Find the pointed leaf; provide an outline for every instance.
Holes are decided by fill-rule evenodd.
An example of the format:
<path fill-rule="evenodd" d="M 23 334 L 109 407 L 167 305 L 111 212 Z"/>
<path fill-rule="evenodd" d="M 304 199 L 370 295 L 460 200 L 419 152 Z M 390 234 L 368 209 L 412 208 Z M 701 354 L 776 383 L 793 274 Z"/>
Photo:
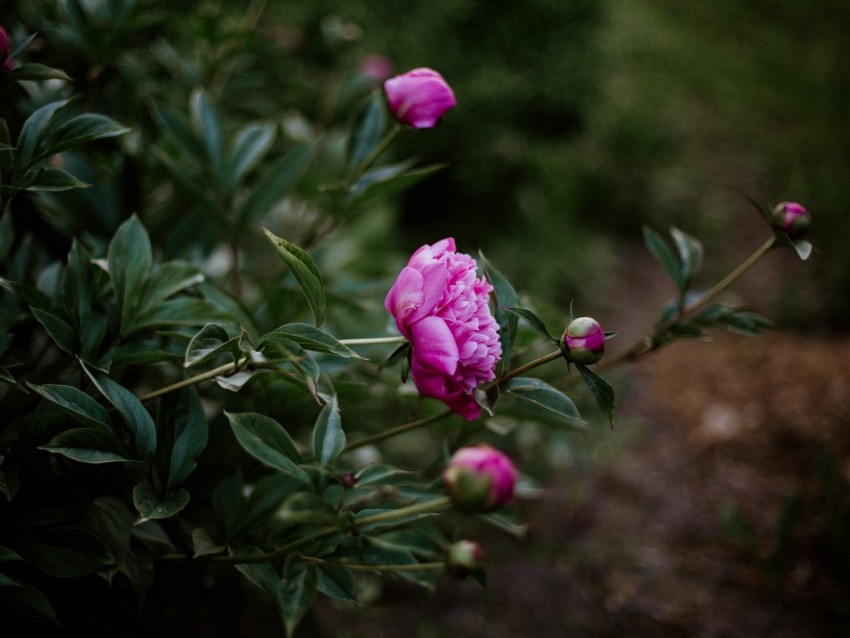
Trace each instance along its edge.
<path fill-rule="evenodd" d="M 354 603 L 358 603 L 356 595 L 356 585 L 353 573 L 350 570 L 334 566 L 320 564 L 317 567 L 317 590 L 334 599 Z"/>
<path fill-rule="evenodd" d="M 334 355 L 347 358 L 362 358 L 352 350 L 328 333 L 310 325 L 301 323 L 294 323 L 281 326 L 260 338 L 257 347 L 261 347 L 264 342 L 281 338 L 297 343 L 305 349 Z"/>
<path fill-rule="evenodd" d="M 186 388 L 163 396 L 160 400 L 157 422 L 158 427 L 157 440 L 157 465 L 160 480 L 166 485 L 165 492 L 170 495 L 173 490 L 183 483 L 194 470 L 197 464 L 197 458 L 207 445 L 208 437 L 208 424 L 196 390 L 192 388 Z"/>
<path fill-rule="evenodd" d="M 320 326 L 323 321 L 325 309 L 326 300 L 322 277 L 315 263 L 308 253 L 296 245 L 276 236 L 267 229 L 263 228 L 265 234 L 275 247 L 281 258 L 300 286 L 311 308 L 316 326 Z"/>
<path fill-rule="evenodd" d="M 276 134 L 276 126 L 269 123 L 250 123 L 241 128 L 236 134 L 232 144 L 227 175 L 229 191 L 235 188 L 243 179 L 262 159 L 273 145 Z"/>
<path fill-rule="evenodd" d="M 34 112 L 25 122 L 20 132 L 16 146 L 17 150 L 14 158 L 13 179 L 10 183 L 15 184 L 25 173 L 33 161 L 34 154 L 47 129 L 59 110 L 68 104 L 68 100 L 60 100 L 43 106 Z"/>
<path fill-rule="evenodd" d="M 112 430 L 108 423 L 108 415 L 106 409 L 94 399 L 87 394 L 72 386 L 46 384 L 40 386 L 28 382 L 29 387 L 47 400 L 57 405 L 65 412 L 94 429 L 110 434 Z"/>
<path fill-rule="evenodd" d="M 50 167 L 40 167 L 28 175 L 20 188 L 23 190 L 34 192 L 57 192 L 88 187 L 92 185 L 82 181 L 64 170 Z"/>
<path fill-rule="evenodd" d="M 202 283 L 205 279 L 203 274 L 194 266 L 185 262 L 177 261 L 171 261 L 154 267 L 151 275 L 145 284 L 144 290 L 139 301 L 139 312 L 144 313 L 178 292 L 195 285 Z"/>
<path fill-rule="evenodd" d="M 513 345 L 516 335 L 518 320 L 516 313 L 512 313 L 507 310 L 518 305 L 518 297 L 516 291 L 507 279 L 496 269 L 492 266 L 481 251 L 479 251 L 483 270 L 486 277 L 493 287 L 493 292 L 495 299 L 495 317 L 500 329 L 499 333 L 502 350 L 502 356 L 497 376 L 505 372 L 509 364 Z"/>
<path fill-rule="evenodd" d="M 303 461 L 292 440 L 284 428 L 272 418 L 256 413 L 225 413 L 237 439 L 245 451 L 264 464 L 292 475 L 306 483 L 310 482 L 309 476 L 297 465 Z"/>
<path fill-rule="evenodd" d="M 670 231 L 679 256 L 680 270 L 680 290 L 683 292 L 687 289 L 693 277 L 701 268 L 703 255 L 703 248 L 701 242 L 677 228 L 673 227 Z"/>
<path fill-rule="evenodd" d="M 606 415 L 613 429 L 616 416 L 616 397 L 612 387 L 601 377 L 587 367 L 582 365 L 576 365 L 581 375 L 591 392 L 594 396 L 600 408 Z"/>
<path fill-rule="evenodd" d="M 384 134 L 386 127 L 386 112 L 382 95 L 375 92 L 355 122 L 349 142 L 349 164 L 352 169 L 357 169 L 372 153 L 378 146 Z"/>
<path fill-rule="evenodd" d="M 312 149 L 306 146 L 297 148 L 277 161 L 268 171 L 248 197 L 240 209 L 237 225 L 237 234 L 241 234 L 254 220 L 261 220 L 267 216 L 275 205 L 286 196 L 309 165 L 312 157 Z"/>
<path fill-rule="evenodd" d="M 140 522 L 156 519 L 168 518 L 175 515 L 189 503 L 190 494 L 182 487 L 167 499 L 161 499 L 155 492 L 150 484 L 146 481 L 136 485 L 133 491 L 133 502 L 141 517 Z"/>
<path fill-rule="evenodd" d="M 125 462 L 131 460 L 127 458 L 119 440 L 112 433 L 88 428 L 79 428 L 63 432 L 56 436 L 49 442 L 38 448 L 60 454 L 77 461 L 90 464 L 97 464 L 115 462 Z"/>
<path fill-rule="evenodd" d="M 138 218 L 134 215 L 120 226 L 110 244 L 107 257 L 110 275 L 120 310 L 120 324 L 122 334 L 126 334 L 126 330 L 130 325 L 143 294 L 144 286 L 152 267 L 153 262 L 149 237 Z"/>
<path fill-rule="evenodd" d="M 337 397 L 335 395 L 332 400 L 323 407 L 316 422 L 313 433 L 313 445 L 315 457 L 323 464 L 332 465 L 345 446 L 345 435 L 342 429 Z"/>
<path fill-rule="evenodd" d="M 581 418 L 575 405 L 571 399 L 563 393 L 540 379 L 523 377 L 517 377 L 508 381 L 501 386 L 503 392 L 550 412 L 574 422 L 584 427 L 585 423 Z"/>
<path fill-rule="evenodd" d="M 15 68 L 7 73 L 3 77 L 3 81 L 36 81 L 52 79 L 56 79 L 70 81 L 71 79 L 64 71 L 36 63 L 25 63 Z"/>
<path fill-rule="evenodd" d="M 225 178 L 223 173 L 224 159 L 224 151 L 223 128 L 220 116 L 210 101 L 207 94 L 202 89 L 196 89 L 192 94 L 190 99 L 191 121 L 196 135 L 203 141 L 206 153 L 206 158 L 209 162 L 216 177 L 220 180 Z"/>
<path fill-rule="evenodd" d="M 508 307 L 505 309 L 524 318 L 535 331 L 550 343 L 558 345 L 560 341 L 549 333 L 541 319 L 529 309 L 518 307 Z"/>
<path fill-rule="evenodd" d="M 648 250 L 659 262 L 665 272 L 676 285 L 680 288 L 680 274 L 679 263 L 667 243 L 661 236 L 661 235 L 647 226 L 643 226 L 643 234 L 645 244 Z"/>
<path fill-rule="evenodd" d="M 93 113 L 86 113 L 76 116 L 64 122 L 50 132 L 45 141 L 44 146 L 37 155 L 35 159 L 43 159 L 94 140 L 118 136 L 128 133 L 131 129 L 123 126 L 111 118 L 101 114 Z"/>
<path fill-rule="evenodd" d="M 77 354 L 78 347 L 77 346 L 78 340 L 77 335 L 72 327 L 61 318 L 49 312 L 33 307 L 29 307 L 32 313 L 45 329 L 47 333 L 59 348 L 72 355 Z"/>
<path fill-rule="evenodd" d="M 310 608 L 315 597 L 317 580 L 315 566 L 305 562 L 295 555 L 291 555 L 286 561 L 282 578 L 277 589 L 276 601 L 280 609 L 288 637 L 292 636 L 297 625 Z"/>

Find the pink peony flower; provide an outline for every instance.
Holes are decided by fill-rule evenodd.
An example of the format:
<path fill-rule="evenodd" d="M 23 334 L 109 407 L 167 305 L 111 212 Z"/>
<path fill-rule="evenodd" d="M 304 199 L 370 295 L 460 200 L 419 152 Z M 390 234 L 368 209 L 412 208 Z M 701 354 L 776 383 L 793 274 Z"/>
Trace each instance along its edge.
<path fill-rule="evenodd" d="M 411 376 L 421 395 L 442 400 L 453 410 L 470 421 L 478 417 L 481 409 L 471 394 L 479 384 L 495 379 L 494 367 L 501 355 L 498 326 L 490 311 L 487 298 L 493 287 L 483 279 L 476 277 L 477 263 L 470 255 L 455 252 L 454 238 L 446 238 L 432 245 L 424 245 L 413 254 L 386 297 L 385 306 L 392 315 L 401 334 L 412 343 Z"/>
<path fill-rule="evenodd" d="M 511 460 L 503 453 L 487 445 L 460 448 L 451 458 L 443 476 L 448 492 L 456 506 L 468 511 L 477 512 L 491 511 L 511 502 L 517 479 L 517 472 Z"/>
<path fill-rule="evenodd" d="M 376 82 L 383 82 L 393 74 L 393 65 L 391 60 L 385 56 L 376 54 L 372 54 L 364 57 L 361 62 L 359 70 L 362 75 Z"/>
<path fill-rule="evenodd" d="M 581 317 L 572 321 L 565 330 L 562 340 L 568 351 L 570 362 L 586 365 L 598 362 L 604 354 L 605 336 L 600 324 L 590 317 Z"/>
<path fill-rule="evenodd" d="M 785 202 L 776 206 L 773 211 L 773 217 L 772 221 L 775 228 L 787 234 L 792 238 L 798 238 L 803 236 L 808 230 L 811 220 L 810 215 L 806 208 L 799 203 Z"/>
<path fill-rule="evenodd" d="M 0 26 L 0 73 L 5 73 L 12 69 L 13 61 L 9 56 L 10 48 L 8 37 L 4 29 Z"/>
<path fill-rule="evenodd" d="M 394 118 L 403 124 L 419 129 L 432 128 L 438 124 L 445 112 L 457 105 L 453 90 L 439 73 L 429 68 L 418 68 L 386 80 L 384 87 L 389 108 Z"/>

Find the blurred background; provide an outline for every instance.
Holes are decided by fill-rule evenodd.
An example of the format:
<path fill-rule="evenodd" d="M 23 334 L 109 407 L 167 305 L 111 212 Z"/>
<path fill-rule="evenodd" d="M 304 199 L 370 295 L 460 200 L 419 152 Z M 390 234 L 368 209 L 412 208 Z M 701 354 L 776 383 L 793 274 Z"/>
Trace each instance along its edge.
<path fill-rule="evenodd" d="M 577 314 L 595 316 L 626 345 L 645 332 L 673 290 L 642 246 L 641 227 L 678 227 L 706 243 L 706 261 L 699 285 L 709 286 L 762 243 L 769 232 L 751 203 L 803 202 L 813 214 L 814 256 L 803 264 L 789 250 L 771 254 L 734 288 L 732 299 L 751 303 L 785 330 L 753 339 L 723 335 L 712 344 L 682 343 L 614 376 L 621 398 L 621 419 L 613 433 L 600 418 L 583 438 L 531 430 L 517 439 L 531 473 L 542 477 L 545 489 L 520 507 L 531 526 L 521 541 L 478 528 L 462 531 L 483 536 L 489 560 L 489 594 L 467 583 L 448 583 L 432 597 L 394 581 L 364 580 L 364 605 L 356 610 L 324 602 L 303 636 L 620 636 L 824 636 L 847 623 L 850 606 L 850 517 L 847 418 L 849 403 L 850 253 L 841 247 L 850 230 L 850 77 L 841 61 L 850 58 L 850 5 L 840 0 L 720 0 L 685 3 L 668 0 L 434 0 L 427 2 L 187 0 L 178 9 L 159 2 L 125 2 L 127 14 L 106 30 L 93 19 L 85 37 L 61 26 L 67 15 L 97 5 L 93 0 L 0 0 L 0 23 L 17 25 L 11 40 L 39 31 L 31 58 L 63 68 L 75 79 L 74 90 L 110 116 L 137 123 L 140 138 L 157 136 L 151 102 L 184 109 L 191 89 L 204 86 L 229 118 L 276 120 L 292 141 L 345 122 L 363 91 L 351 82 L 367 55 L 386 55 L 398 73 L 424 65 L 442 72 L 459 100 L 436 131 L 406 131 L 390 152 L 450 164 L 395 199 L 384 201 L 346 224 L 343 259 L 354 274 L 385 277 L 414 248 L 452 234 L 467 253 L 481 248 L 556 332 L 573 302 Z M 214 252 L 215 238 L 198 237 L 197 211 L 181 210 L 179 197 L 137 177 L 151 158 L 130 155 L 125 164 L 89 166 L 105 185 L 108 213 L 86 220 L 85 193 L 53 198 L 54 224 L 16 214 L 15 224 L 55 240 L 57 256 L 67 254 L 66 228 L 82 225 L 105 241 L 131 212 L 139 212 L 160 244 L 179 257 L 187 236 L 206 259 Z M 213 618 L 200 607 L 184 621 L 217 635 Z M 254 600 L 242 602 L 258 618 L 275 613 Z M 25 98 L 37 103 L 48 98 L 32 90 Z M 242 617 L 243 636 L 255 625 Z"/>

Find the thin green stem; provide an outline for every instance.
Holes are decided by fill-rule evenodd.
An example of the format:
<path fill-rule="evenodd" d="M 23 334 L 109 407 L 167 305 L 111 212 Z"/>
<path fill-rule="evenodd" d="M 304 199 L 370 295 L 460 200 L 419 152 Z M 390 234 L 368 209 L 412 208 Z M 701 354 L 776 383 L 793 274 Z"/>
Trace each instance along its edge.
<path fill-rule="evenodd" d="M 401 564 L 379 564 L 349 563 L 329 561 L 313 557 L 302 556 L 304 561 L 327 566 L 343 568 L 352 571 L 364 571 L 390 573 L 416 571 L 441 570 L 445 568 L 445 562 L 440 562 Z"/>
<path fill-rule="evenodd" d="M 347 188 L 351 187 L 359 177 L 363 175 L 377 160 L 383 153 L 392 141 L 402 129 L 401 124 L 395 123 L 378 144 L 362 163 L 355 167 L 345 184 Z"/>
<path fill-rule="evenodd" d="M 139 397 L 140 401 L 146 401 L 171 392 L 223 375 L 229 374 L 238 371 L 239 367 L 247 361 L 247 359 L 243 359 L 236 363 L 229 363 L 200 374 L 142 395 Z"/>
<path fill-rule="evenodd" d="M 393 337 L 369 338 L 339 339 L 338 342 L 344 345 L 374 345 L 402 343 L 408 340 L 402 336 L 395 336 Z"/>
<path fill-rule="evenodd" d="M 291 552 L 312 542 L 345 531 L 348 527 L 336 525 L 317 530 L 307 535 L 297 539 L 271 552 L 257 554 L 203 557 L 196 559 L 191 559 L 185 555 L 175 554 L 163 556 L 159 560 L 165 562 L 183 562 L 187 561 L 220 564 L 254 564 L 274 562 L 283 558 Z M 443 496 L 434 499 L 405 507 L 368 516 L 356 521 L 354 528 L 381 522 L 391 521 L 413 515 L 432 512 L 436 512 L 451 506 L 451 501 L 449 497 Z"/>
<path fill-rule="evenodd" d="M 378 442 L 405 432 L 430 424 L 453 414 L 452 409 L 447 409 L 437 414 L 414 421 L 403 424 L 377 434 L 361 439 L 349 444 L 344 448 L 343 452 L 345 452 Z"/>
<path fill-rule="evenodd" d="M 544 364 L 562 357 L 564 355 L 560 349 L 542 356 L 519 367 L 504 374 L 486 386 L 485 389 L 502 384 L 509 380 L 514 378 L 532 369 Z"/>

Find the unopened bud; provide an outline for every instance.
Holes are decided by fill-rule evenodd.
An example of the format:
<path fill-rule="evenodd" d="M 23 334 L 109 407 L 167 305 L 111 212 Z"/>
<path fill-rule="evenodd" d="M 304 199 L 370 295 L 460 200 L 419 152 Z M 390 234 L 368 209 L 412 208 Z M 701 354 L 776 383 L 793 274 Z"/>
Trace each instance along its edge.
<path fill-rule="evenodd" d="M 774 228 L 787 234 L 790 238 L 795 239 L 799 238 L 805 235 L 809 228 L 811 220 L 811 216 L 805 207 L 798 203 L 788 202 L 783 202 L 774 208 L 772 214 L 772 224 Z"/>
<path fill-rule="evenodd" d="M 598 362 L 604 354 L 605 334 L 599 323 L 589 317 L 581 317 L 573 320 L 566 329 L 562 338 L 562 343 L 566 349 L 570 362 L 582 365 L 588 365 Z"/>
<path fill-rule="evenodd" d="M 453 544 L 449 550 L 446 559 L 446 569 L 449 574 L 456 577 L 461 578 L 465 577 L 476 570 L 480 569 L 480 562 L 483 554 L 479 545 L 472 541 L 466 540 L 462 540 Z"/>
<path fill-rule="evenodd" d="M 508 457 L 501 452 L 489 446 L 483 445 L 460 448 L 452 457 L 443 475 L 447 490 L 454 504 L 461 509 L 471 512 L 485 512 L 494 510 L 508 503 L 512 500 L 517 477 L 517 471 Z"/>

